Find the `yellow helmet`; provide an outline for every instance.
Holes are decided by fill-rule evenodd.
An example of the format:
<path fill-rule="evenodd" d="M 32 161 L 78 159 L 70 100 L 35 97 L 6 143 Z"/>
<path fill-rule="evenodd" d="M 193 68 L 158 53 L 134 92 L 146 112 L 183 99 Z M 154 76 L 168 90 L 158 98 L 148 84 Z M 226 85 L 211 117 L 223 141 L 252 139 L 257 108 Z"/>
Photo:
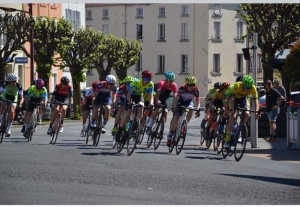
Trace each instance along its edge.
<path fill-rule="evenodd" d="M 194 76 L 188 76 L 187 78 L 186 76 L 185 83 L 188 84 L 194 84 L 198 81 L 197 80 Z"/>

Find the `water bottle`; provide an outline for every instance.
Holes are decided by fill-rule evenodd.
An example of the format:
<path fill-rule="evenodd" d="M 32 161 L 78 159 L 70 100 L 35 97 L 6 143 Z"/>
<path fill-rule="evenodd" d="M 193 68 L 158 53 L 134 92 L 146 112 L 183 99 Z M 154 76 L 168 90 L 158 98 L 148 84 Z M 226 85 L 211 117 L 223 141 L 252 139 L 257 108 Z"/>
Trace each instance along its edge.
<path fill-rule="evenodd" d="M 132 121 L 129 121 L 126 125 L 125 129 L 127 130 L 125 131 L 128 131 L 131 125 Z"/>
<path fill-rule="evenodd" d="M 237 125 L 238 127 L 237 122 L 235 122 L 233 126 L 232 137 L 230 138 L 234 139 L 237 131 Z"/>

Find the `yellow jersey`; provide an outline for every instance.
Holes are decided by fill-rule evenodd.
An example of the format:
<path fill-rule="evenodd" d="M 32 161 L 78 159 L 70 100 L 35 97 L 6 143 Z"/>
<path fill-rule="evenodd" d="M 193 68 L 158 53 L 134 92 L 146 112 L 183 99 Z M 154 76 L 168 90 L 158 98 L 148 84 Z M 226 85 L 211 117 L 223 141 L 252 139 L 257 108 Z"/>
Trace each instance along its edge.
<path fill-rule="evenodd" d="M 253 99 L 257 99 L 258 98 L 258 94 L 256 88 L 256 87 L 254 84 L 250 90 L 244 90 L 244 86 L 242 82 L 237 82 L 235 83 L 230 85 L 225 95 L 228 96 L 235 95 L 236 98 L 243 98 L 248 96 L 251 95 Z"/>

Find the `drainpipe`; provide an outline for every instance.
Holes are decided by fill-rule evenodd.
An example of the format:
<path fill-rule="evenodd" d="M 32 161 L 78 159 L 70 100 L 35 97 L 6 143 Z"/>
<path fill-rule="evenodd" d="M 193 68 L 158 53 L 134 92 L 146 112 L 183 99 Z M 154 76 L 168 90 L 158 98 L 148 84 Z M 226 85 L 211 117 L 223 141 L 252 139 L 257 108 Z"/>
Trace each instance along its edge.
<path fill-rule="evenodd" d="M 125 29 L 124 33 L 124 37 L 126 40 L 127 34 L 127 4 L 123 4 L 125 5 L 125 12 L 124 16 L 125 20 L 124 25 L 125 25 L 124 28 Z"/>
<path fill-rule="evenodd" d="M 193 11 L 193 76 L 195 76 L 195 5 L 197 4 L 194 4 Z"/>

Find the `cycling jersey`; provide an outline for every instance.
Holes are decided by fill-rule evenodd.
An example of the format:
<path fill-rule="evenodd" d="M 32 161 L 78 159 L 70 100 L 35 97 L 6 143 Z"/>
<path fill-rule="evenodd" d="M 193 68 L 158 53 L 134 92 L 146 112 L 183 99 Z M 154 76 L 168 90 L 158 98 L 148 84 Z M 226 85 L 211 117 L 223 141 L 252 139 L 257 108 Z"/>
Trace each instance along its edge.
<path fill-rule="evenodd" d="M 244 90 L 244 86 L 242 82 L 238 82 L 234 84 L 231 84 L 227 91 L 225 95 L 228 96 L 235 95 L 238 99 L 242 98 L 246 98 L 249 95 L 251 95 L 253 99 L 257 99 L 258 98 L 258 94 L 256 88 L 256 87 L 254 84 L 250 90 Z"/>
<path fill-rule="evenodd" d="M 199 89 L 197 86 L 194 86 L 193 90 L 191 91 L 188 90 L 188 86 L 185 84 L 181 86 L 178 91 L 177 96 L 179 96 L 180 97 L 179 102 L 184 101 L 182 102 L 192 101 L 195 96 L 197 102 L 198 101 L 200 100 L 200 96 Z"/>
<path fill-rule="evenodd" d="M 32 85 L 28 90 L 26 96 L 28 98 L 38 99 L 44 101 L 47 99 L 48 95 L 47 89 L 44 87 L 40 90 L 39 91 L 36 87 L 36 85 Z"/>
<path fill-rule="evenodd" d="M 142 78 L 138 79 L 134 79 L 136 80 L 134 82 L 130 84 L 129 91 L 131 91 L 133 96 L 136 96 L 134 95 L 140 96 L 147 93 L 149 94 L 153 94 L 154 88 L 154 84 L 151 80 L 148 84 L 144 85 L 142 83 Z"/>
<path fill-rule="evenodd" d="M 73 97 L 73 91 L 71 86 L 70 85 L 63 87 L 62 84 L 57 84 L 55 87 L 53 94 L 55 96 L 55 100 L 56 100 L 60 102 L 64 102 L 67 97 Z"/>
<path fill-rule="evenodd" d="M 121 85 L 118 90 L 117 93 L 117 97 L 121 98 L 126 99 L 126 96 L 128 91 L 125 85 Z"/>
<path fill-rule="evenodd" d="M 169 98 L 171 92 L 173 92 L 175 95 L 177 92 L 178 88 L 176 83 L 174 82 L 172 82 L 172 84 L 168 86 L 166 80 L 163 80 L 159 82 L 157 89 L 157 91 L 161 91 L 159 99 L 163 100 L 167 100 L 165 99 Z"/>
<path fill-rule="evenodd" d="M 223 91 L 219 89 L 218 89 L 212 94 L 211 95 L 212 99 L 214 99 L 223 100 L 225 96 Z"/>
<path fill-rule="evenodd" d="M 89 99 L 87 100 L 93 99 L 94 91 L 93 93 L 93 88 L 88 88 L 86 91 L 84 97 L 85 95 L 85 98 Z"/>
<path fill-rule="evenodd" d="M 99 95 L 99 94 L 104 95 L 110 95 L 111 91 L 113 91 L 113 94 L 116 94 L 117 89 L 115 85 L 114 84 L 112 89 L 109 88 L 109 83 L 108 83 L 105 81 L 100 81 L 97 85 L 96 90 L 98 93 L 99 91 L 98 97 Z"/>
<path fill-rule="evenodd" d="M 8 82 L 4 82 L 2 86 L 0 88 L 0 92 L 2 92 L 2 94 L 1 96 L 3 100 L 10 100 L 15 102 L 16 100 L 17 102 L 18 95 L 23 95 L 23 91 L 22 86 L 18 83 L 14 83 L 16 84 L 12 85 Z"/>

